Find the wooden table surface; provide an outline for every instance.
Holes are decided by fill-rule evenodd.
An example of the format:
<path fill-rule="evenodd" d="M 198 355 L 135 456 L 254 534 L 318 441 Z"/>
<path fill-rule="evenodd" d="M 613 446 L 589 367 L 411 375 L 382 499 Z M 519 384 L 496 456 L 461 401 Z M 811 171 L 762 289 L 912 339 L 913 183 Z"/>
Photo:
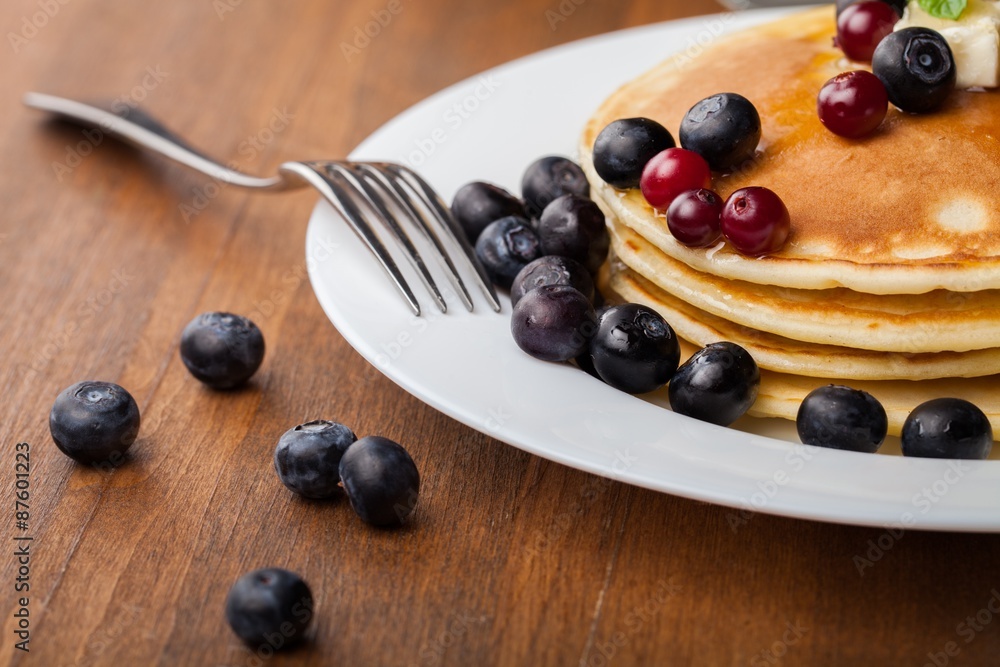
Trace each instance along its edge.
<path fill-rule="evenodd" d="M 1000 536 L 908 532 L 903 534 L 754 515 L 734 527 L 734 511 L 611 482 L 537 458 L 454 422 L 396 387 L 351 349 L 324 316 L 304 276 L 303 238 L 314 195 L 257 196 L 233 189 L 214 189 L 204 178 L 69 126 L 46 123 L 18 101 L 28 89 L 141 103 L 206 150 L 251 171 L 266 173 L 286 158 L 342 156 L 373 130 L 423 97 L 476 72 L 548 46 L 623 27 L 719 10 L 715 2 L 667 0 L 404 0 L 196 1 L 4 0 L 0 116 L 0 276 L 4 292 L 0 305 L 0 377 L 10 392 L 0 405 L 5 505 L 0 660 L 22 665 L 647 665 L 1000 665 L 1000 579 Z M 277 483 L 270 457 L 279 434 L 296 424 L 319 416 L 344 421 L 361 434 L 380 433 L 405 443 L 423 474 L 422 494 L 412 525 L 401 531 L 370 530 L 342 503 L 303 502 Z M 56 393 L 83 378 L 116 381 L 132 391 L 143 414 L 142 431 L 127 463 L 112 473 L 78 466 L 55 450 L 46 419 Z M 291 653 L 250 652 L 231 633 L 221 613 L 229 585 L 247 570 L 272 565 L 296 570 L 311 584 L 318 603 L 311 641 Z M 225 394 L 206 390 L 188 375 L 177 354 L 179 332 L 194 315 L 210 309 L 254 314 L 268 341 L 267 360 L 249 388 Z M 14 530 L 15 443 L 30 444 L 30 515 L 28 531 Z M 16 535 L 30 536 L 29 592 L 17 592 Z M 16 649 L 20 597 L 28 597 L 30 653 Z M 355 52 L 342 47 L 379 16 L 387 24 Z"/>

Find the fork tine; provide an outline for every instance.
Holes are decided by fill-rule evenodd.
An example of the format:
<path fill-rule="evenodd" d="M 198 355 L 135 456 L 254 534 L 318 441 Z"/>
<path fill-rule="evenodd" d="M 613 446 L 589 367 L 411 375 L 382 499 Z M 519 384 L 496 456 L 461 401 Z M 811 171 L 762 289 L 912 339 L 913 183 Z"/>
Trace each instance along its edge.
<path fill-rule="evenodd" d="M 431 294 L 442 313 L 447 312 L 447 305 L 427 266 L 406 232 L 389 209 L 383 197 L 368 181 L 357 165 L 350 163 L 328 163 L 327 168 L 341 175 L 354 189 L 357 194 L 385 227 L 390 231 L 404 251 L 406 256 Z"/>
<path fill-rule="evenodd" d="M 356 168 L 377 183 L 390 197 L 397 206 L 408 213 L 418 228 L 433 247 L 439 260 L 446 270 L 446 274 L 455 289 L 468 310 L 473 311 L 474 305 L 467 289 L 450 256 L 442 245 L 440 240 L 428 220 L 427 216 L 422 207 L 417 205 L 413 200 L 407 189 L 398 182 L 397 178 L 375 165 L 367 163 L 356 163 Z"/>
<path fill-rule="evenodd" d="M 435 216 L 443 229 L 445 229 L 452 241 L 461 247 L 466 258 L 475 271 L 479 285 L 494 311 L 500 312 L 501 305 L 492 282 L 461 229 L 451 214 L 449 207 L 443 202 L 435 190 L 420 176 L 410 168 L 396 163 L 377 163 L 378 166 L 395 175 L 408 185 L 421 201 Z"/>
<path fill-rule="evenodd" d="M 378 236 L 366 220 L 347 188 L 340 181 L 343 177 L 336 173 L 327 171 L 327 163 L 288 162 L 281 165 L 281 171 L 295 174 L 316 188 L 320 193 L 342 216 L 378 260 L 415 315 L 420 316 L 421 311 L 419 303 L 395 262 Z"/>

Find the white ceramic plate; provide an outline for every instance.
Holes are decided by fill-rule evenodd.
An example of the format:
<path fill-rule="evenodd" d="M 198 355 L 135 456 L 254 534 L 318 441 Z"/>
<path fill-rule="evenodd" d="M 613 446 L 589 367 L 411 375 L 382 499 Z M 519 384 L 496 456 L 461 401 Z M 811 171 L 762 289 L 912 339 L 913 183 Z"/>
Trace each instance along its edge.
<path fill-rule="evenodd" d="M 359 353 L 407 391 L 455 419 L 517 447 L 570 466 L 648 488 L 732 507 L 729 519 L 736 531 L 752 516 L 747 510 L 819 520 L 867 525 L 974 531 L 1000 531 L 1000 461 L 948 462 L 805 448 L 797 442 L 790 424 L 745 418 L 734 429 L 709 425 L 669 412 L 662 397 L 638 398 L 616 391 L 570 366 L 540 362 L 520 352 L 509 335 L 510 304 L 505 298 L 503 314 L 495 314 L 477 292 L 477 309 L 471 314 L 450 294 L 448 314 L 439 314 L 412 273 L 408 273 L 426 316 L 414 318 L 383 273 L 331 207 L 322 202 L 314 210 L 306 240 L 311 280 L 320 303 L 339 331 Z M 518 192 L 521 173 L 530 162 L 545 154 L 574 155 L 577 136 L 590 113 L 617 87 L 676 51 L 685 49 L 693 58 L 717 35 L 777 17 L 787 10 L 763 10 L 666 23 L 595 37 L 518 60 L 451 87 L 407 110 L 368 138 L 352 155 L 353 159 L 389 159 L 414 165 L 448 200 L 465 181 L 486 179 Z"/>

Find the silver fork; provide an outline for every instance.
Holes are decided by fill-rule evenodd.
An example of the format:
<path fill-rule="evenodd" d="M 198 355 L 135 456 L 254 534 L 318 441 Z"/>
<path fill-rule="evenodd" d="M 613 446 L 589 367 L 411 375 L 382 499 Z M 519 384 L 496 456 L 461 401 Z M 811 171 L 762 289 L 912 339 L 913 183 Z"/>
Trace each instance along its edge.
<path fill-rule="evenodd" d="M 373 219 L 392 234 L 442 312 L 447 312 L 447 304 L 423 259 L 393 211 L 397 211 L 426 238 L 463 303 L 471 312 L 474 307 L 467 288 L 435 229 L 442 230 L 451 241 L 461 249 L 491 307 L 499 313 L 500 303 L 494 288 L 464 233 L 441 198 L 425 180 L 407 166 L 385 162 L 315 161 L 292 161 L 281 164 L 275 177 L 256 177 L 225 166 L 207 157 L 140 109 L 129 107 L 121 114 L 93 105 L 56 96 L 31 92 L 24 96 L 24 104 L 81 125 L 97 128 L 109 135 L 182 164 L 221 182 L 249 189 L 276 192 L 312 186 L 338 211 L 377 259 L 414 313 L 421 315 L 420 305 L 397 265 L 369 221 Z"/>

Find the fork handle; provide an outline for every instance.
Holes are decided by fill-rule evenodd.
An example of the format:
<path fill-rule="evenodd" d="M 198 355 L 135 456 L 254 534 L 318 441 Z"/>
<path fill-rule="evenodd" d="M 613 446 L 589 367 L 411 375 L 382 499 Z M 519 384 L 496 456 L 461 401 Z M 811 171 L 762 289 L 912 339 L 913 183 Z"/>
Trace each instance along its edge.
<path fill-rule="evenodd" d="M 154 118 L 137 108 L 127 106 L 122 110 L 109 110 L 102 107 L 52 95 L 30 92 L 23 97 L 24 105 L 48 112 L 60 118 L 82 126 L 94 128 L 140 148 L 157 154 L 195 170 L 223 183 L 251 189 L 278 191 L 302 187 L 308 184 L 288 173 L 266 178 L 249 175 L 221 164 L 193 148 Z"/>

